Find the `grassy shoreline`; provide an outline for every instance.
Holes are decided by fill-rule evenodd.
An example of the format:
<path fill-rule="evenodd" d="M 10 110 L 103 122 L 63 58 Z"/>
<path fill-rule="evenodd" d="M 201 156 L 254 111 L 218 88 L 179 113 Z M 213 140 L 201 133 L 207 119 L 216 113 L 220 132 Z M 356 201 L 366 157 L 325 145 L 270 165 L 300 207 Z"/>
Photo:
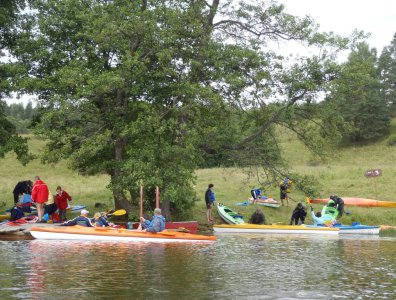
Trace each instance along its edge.
<path fill-rule="evenodd" d="M 394 193 L 395 189 L 394 180 L 396 176 L 396 152 L 394 148 L 387 146 L 385 140 L 370 145 L 356 146 L 340 149 L 335 153 L 333 158 L 324 164 L 316 161 L 306 152 L 301 144 L 290 135 L 283 134 L 281 142 L 282 150 L 293 171 L 315 176 L 321 184 L 320 195 L 324 197 L 334 194 L 344 197 L 358 197 L 389 201 L 395 201 Z M 113 203 L 111 193 L 106 187 L 109 182 L 109 177 L 105 175 L 86 177 L 67 169 L 67 162 L 63 161 L 55 165 L 43 165 L 37 160 L 24 167 L 16 160 L 14 154 L 8 154 L 5 158 L 0 160 L 0 196 L 1 212 L 13 205 L 12 191 L 17 181 L 31 179 L 38 174 L 49 186 L 54 195 L 56 186 L 60 185 L 73 196 L 75 204 L 84 204 L 92 211 L 99 210 L 94 208 L 95 203 L 99 202 L 112 207 Z M 232 168 L 198 169 L 196 173 L 197 179 L 195 190 L 199 198 L 188 219 L 197 220 L 203 227 L 207 226 L 205 215 L 206 209 L 204 201 L 204 193 L 209 183 L 215 184 L 216 201 L 231 207 L 243 215 L 247 220 L 256 208 L 252 205 L 246 207 L 236 206 L 235 203 L 246 201 L 250 196 L 250 189 L 258 184 L 241 170 Z M 346 207 L 352 212 L 352 216 L 343 216 L 341 221 L 346 224 L 357 222 L 369 225 L 396 225 L 396 209 L 388 208 L 372 208 Z M 298 202 L 305 202 L 305 195 L 301 192 L 294 189 L 291 194 L 292 200 L 289 207 L 282 207 L 277 209 L 262 207 L 268 223 L 288 223 L 292 211 Z M 29 143 L 32 152 L 39 153 L 44 143 L 32 136 Z M 364 172 L 370 169 L 382 169 L 382 176 L 368 179 L 364 177 Z M 279 199 L 279 188 L 275 186 L 265 191 L 266 195 Z M 213 213 L 216 223 L 222 223 L 214 208 Z M 315 210 L 321 209 L 321 205 L 314 205 Z M 311 221 L 308 216 L 307 223 Z"/>

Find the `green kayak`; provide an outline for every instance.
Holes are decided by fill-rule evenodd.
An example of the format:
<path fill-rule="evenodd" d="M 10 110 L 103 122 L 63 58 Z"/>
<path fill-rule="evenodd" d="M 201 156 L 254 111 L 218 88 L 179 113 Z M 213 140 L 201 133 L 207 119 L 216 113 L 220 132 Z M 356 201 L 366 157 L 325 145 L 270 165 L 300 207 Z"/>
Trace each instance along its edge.
<path fill-rule="evenodd" d="M 217 206 L 217 210 L 220 216 L 226 223 L 231 224 L 244 224 L 243 216 L 242 216 L 228 207 L 220 203 L 218 203 Z"/>

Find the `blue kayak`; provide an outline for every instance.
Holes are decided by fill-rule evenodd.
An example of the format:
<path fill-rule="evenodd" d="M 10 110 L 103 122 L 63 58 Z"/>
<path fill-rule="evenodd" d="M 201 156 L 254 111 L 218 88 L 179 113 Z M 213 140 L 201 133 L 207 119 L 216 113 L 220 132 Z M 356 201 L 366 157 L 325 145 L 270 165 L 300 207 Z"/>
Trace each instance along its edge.
<path fill-rule="evenodd" d="M 351 225 L 335 224 L 330 227 L 334 228 L 338 228 L 340 229 L 339 234 L 361 234 L 374 235 L 378 235 L 380 231 L 380 226 L 377 226 L 363 225 L 357 222 Z M 326 227 L 323 225 L 306 225 L 304 226 L 311 227 Z"/>

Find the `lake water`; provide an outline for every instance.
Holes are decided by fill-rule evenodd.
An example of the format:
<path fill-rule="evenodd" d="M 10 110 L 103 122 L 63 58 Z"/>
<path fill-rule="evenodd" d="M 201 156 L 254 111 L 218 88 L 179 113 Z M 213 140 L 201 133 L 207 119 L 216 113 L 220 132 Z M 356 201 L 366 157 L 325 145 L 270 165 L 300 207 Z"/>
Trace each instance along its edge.
<path fill-rule="evenodd" d="M 278 235 L 218 235 L 218 241 L 212 244 L 200 244 L 172 243 L 168 244 L 55 241 L 32 240 L 28 241 L 0 241 L 0 299 L 396 299 L 396 237 L 365 236 L 341 237 Z"/>

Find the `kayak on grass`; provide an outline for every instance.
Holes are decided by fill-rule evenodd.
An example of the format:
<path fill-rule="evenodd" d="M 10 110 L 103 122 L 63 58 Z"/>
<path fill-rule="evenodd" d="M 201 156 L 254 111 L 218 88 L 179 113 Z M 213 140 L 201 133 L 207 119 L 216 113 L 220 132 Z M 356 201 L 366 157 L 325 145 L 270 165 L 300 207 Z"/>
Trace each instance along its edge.
<path fill-rule="evenodd" d="M 371 207 L 383 207 L 396 208 L 396 202 L 392 201 L 383 201 L 372 199 L 361 198 L 355 197 L 342 197 L 343 201 L 346 206 L 350 206 Z M 317 204 L 327 204 L 330 200 L 330 198 L 322 198 L 312 199 L 308 198 L 306 202 Z"/>
<path fill-rule="evenodd" d="M 209 236 L 173 231 L 164 231 L 157 233 L 143 232 L 135 230 L 129 230 L 121 228 L 115 229 L 104 227 L 86 227 L 76 225 L 76 226 L 37 227 L 33 227 L 30 231 L 31 235 L 36 239 L 57 240 L 64 240 L 115 241 L 138 242 L 212 242 L 216 240 L 216 236 Z"/>
<path fill-rule="evenodd" d="M 257 204 L 269 207 L 275 208 L 279 208 L 280 206 L 280 205 L 277 201 L 272 198 L 263 198 L 261 199 L 254 200 Z M 254 199 L 253 198 L 249 198 L 248 201 L 251 203 L 253 203 Z"/>
<path fill-rule="evenodd" d="M 230 208 L 229 207 L 222 204 L 223 203 L 218 203 L 217 206 L 217 210 L 220 216 L 226 223 L 231 224 L 244 224 L 243 216 L 234 211 Z"/>

